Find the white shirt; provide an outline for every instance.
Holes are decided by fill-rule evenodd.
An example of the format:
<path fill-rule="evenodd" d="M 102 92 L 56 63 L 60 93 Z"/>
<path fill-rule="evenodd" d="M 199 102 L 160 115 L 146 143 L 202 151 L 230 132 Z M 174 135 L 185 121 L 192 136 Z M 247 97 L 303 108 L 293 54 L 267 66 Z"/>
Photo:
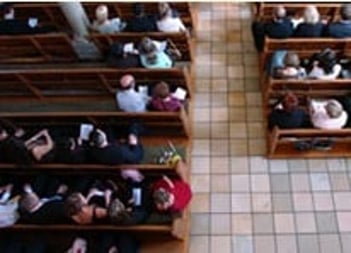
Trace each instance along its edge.
<path fill-rule="evenodd" d="M 335 64 L 333 67 L 332 72 L 328 74 L 326 74 L 324 70 L 321 68 L 315 65 L 308 75 L 308 77 L 309 77 L 321 80 L 333 80 L 337 78 L 340 74 L 342 70 L 342 68 L 340 64 Z"/>
<path fill-rule="evenodd" d="M 346 112 L 342 110 L 342 114 L 337 118 L 330 118 L 325 108 L 325 106 L 328 102 L 328 100 L 324 101 L 320 101 L 312 100 L 310 105 L 311 117 L 311 121 L 313 125 L 315 128 L 326 129 L 340 129 L 345 126 L 348 116 Z"/>
<path fill-rule="evenodd" d="M 157 22 L 157 26 L 159 31 L 164 32 L 181 32 L 186 31 L 186 28 L 179 17 L 166 17 L 158 21 Z"/>
<path fill-rule="evenodd" d="M 125 27 L 127 25 L 118 18 L 114 18 L 114 19 L 107 20 L 105 23 L 101 24 L 100 24 L 95 20 L 92 26 L 92 29 L 97 31 L 103 34 L 112 34 L 114 33 L 121 32 Z"/>
<path fill-rule="evenodd" d="M 117 104 L 120 110 L 127 112 L 145 112 L 148 101 L 148 96 L 143 92 L 137 92 L 132 88 L 130 89 L 121 91 L 117 91 L 116 96 Z"/>

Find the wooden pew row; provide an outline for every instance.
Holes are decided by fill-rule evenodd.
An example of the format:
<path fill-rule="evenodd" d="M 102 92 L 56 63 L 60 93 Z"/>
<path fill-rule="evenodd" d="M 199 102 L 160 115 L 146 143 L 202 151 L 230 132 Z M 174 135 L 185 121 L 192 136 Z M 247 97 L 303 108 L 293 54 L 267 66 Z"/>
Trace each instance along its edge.
<path fill-rule="evenodd" d="M 40 21 L 49 24 L 55 24 L 59 29 L 66 30 L 71 30 L 67 21 L 58 4 L 53 2 L 29 3 L 22 2 L 13 4 L 17 18 L 26 18 L 34 16 L 37 17 Z M 105 4 L 109 7 L 109 14 L 110 18 L 118 16 L 123 20 L 127 20 L 133 16 L 133 4 L 124 2 L 117 3 L 107 2 L 84 2 L 83 6 L 91 23 L 95 18 L 95 10 L 98 5 Z M 194 30 L 196 26 L 196 14 L 194 8 L 191 8 L 190 3 L 186 2 L 171 3 L 177 9 L 184 24 L 192 30 Z M 145 12 L 149 14 L 153 14 L 157 13 L 157 3 L 150 3 L 144 3 L 145 7 Z"/>
<path fill-rule="evenodd" d="M 117 127 L 127 127 L 131 121 L 136 120 L 144 125 L 149 136 L 162 136 L 167 135 L 191 137 L 190 125 L 187 113 L 186 113 L 184 109 L 178 112 L 158 112 L 136 113 L 114 112 L 71 112 L 67 111 L 63 112 L 54 112 L 50 111 L 46 112 L 0 112 L 0 118 L 2 119 L 9 120 L 17 125 L 31 125 L 35 123 L 39 124 L 44 127 L 48 127 L 51 125 L 59 125 L 63 126 L 70 125 L 75 125 L 79 126 L 82 122 L 93 124 L 98 126 L 103 125 L 107 125 Z"/>
<path fill-rule="evenodd" d="M 138 46 L 143 37 L 147 37 L 146 36 L 158 41 L 163 41 L 168 39 L 172 41 L 182 54 L 181 61 L 193 62 L 194 58 L 194 42 L 184 33 L 158 33 L 160 32 L 152 33 L 127 33 L 123 32 L 118 34 L 108 35 L 96 33 L 92 33 L 89 37 L 95 44 L 99 48 L 103 55 L 107 55 L 113 42 L 115 41 L 122 42 L 133 42 L 135 47 L 139 47 Z"/>
<path fill-rule="evenodd" d="M 347 157 L 351 157 L 351 129 L 330 130 L 312 129 L 279 129 L 277 126 L 268 136 L 270 144 L 268 151 L 268 157 L 271 158 L 283 159 L 284 158 L 306 158 Z M 316 138 L 321 139 L 329 139 L 333 141 L 332 146 L 330 150 L 321 150 L 313 149 L 304 151 L 300 151 L 295 148 L 295 143 L 298 141 L 308 140 L 310 141 Z"/>
<path fill-rule="evenodd" d="M 62 67 L 56 67 L 56 65 L 48 67 L 26 68 L 19 67 L 0 70 L 0 97 L 6 100 L 14 101 L 17 99 L 22 101 L 35 98 L 39 101 L 46 101 L 57 98 L 60 101 L 66 100 L 70 98 L 74 101 L 78 99 L 88 101 L 94 98 L 99 99 L 110 99 L 114 96 L 121 77 L 126 74 L 132 74 L 135 78 L 137 84 L 146 85 L 151 86 L 162 80 L 174 86 L 187 90 L 189 99 L 192 95 L 193 91 L 192 77 L 190 75 L 187 67 L 167 69 L 143 69 L 139 68 L 127 69 L 118 69 L 102 67 L 102 68 L 71 66 L 66 65 Z"/>
<path fill-rule="evenodd" d="M 309 3 L 297 3 L 277 2 L 261 2 L 256 4 L 254 11 L 257 17 L 264 21 L 268 21 L 272 19 L 272 12 L 275 6 L 279 5 L 283 5 L 286 9 L 288 15 L 296 14 L 293 16 L 302 17 L 304 9 Z M 316 5 L 320 14 L 321 14 L 322 18 L 327 19 L 334 20 L 338 17 L 341 3 L 317 2 L 319 3 L 310 3 Z"/>
<path fill-rule="evenodd" d="M 0 63 L 25 63 L 48 62 L 77 62 L 79 59 L 71 44 L 71 39 L 66 33 L 47 33 L 49 34 L 28 35 L 8 36 L 0 35 Z"/>

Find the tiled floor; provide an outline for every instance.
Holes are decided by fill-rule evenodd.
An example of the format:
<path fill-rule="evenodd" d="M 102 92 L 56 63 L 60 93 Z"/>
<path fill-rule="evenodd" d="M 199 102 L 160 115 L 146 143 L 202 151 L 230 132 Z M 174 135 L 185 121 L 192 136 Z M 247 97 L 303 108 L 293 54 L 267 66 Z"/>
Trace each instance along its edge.
<path fill-rule="evenodd" d="M 196 84 L 193 161 L 192 166 L 192 186 L 195 193 L 191 208 L 192 212 L 192 222 L 190 248 L 189 253 L 351 253 L 351 160 L 340 159 L 322 160 L 268 160 L 264 158 L 265 144 L 261 110 L 261 98 L 258 85 L 257 56 L 254 49 L 250 30 L 251 18 L 250 5 L 245 3 L 202 3 L 197 5 L 198 11 L 198 38 L 196 64 L 197 79 Z"/>

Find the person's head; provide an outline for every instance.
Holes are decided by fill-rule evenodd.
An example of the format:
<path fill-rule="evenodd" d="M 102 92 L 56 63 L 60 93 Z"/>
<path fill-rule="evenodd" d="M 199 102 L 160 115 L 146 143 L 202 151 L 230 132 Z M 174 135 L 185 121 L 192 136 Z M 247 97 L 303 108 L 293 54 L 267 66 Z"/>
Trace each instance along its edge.
<path fill-rule="evenodd" d="M 154 95 L 155 97 L 159 97 L 163 99 L 168 97 L 170 94 L 170 90 L 169 86 L 166 82 L 162 81 L 158 83 L 157 83 L 154 89 Z"/>
<path fill-rule="evenodd" d="M 174 195 L 162 188 L 155 190 L 153 194 L 153 199 L 157 210 L 162 211 L 167 211 L 174 203 Z"/>
<path fill-rule="evenodd" d="M 324 70 L 327 74 L 331 72 L 334 66 L 337 62 L 336 52 L 328 48 L 326 49 L 325 49 L 320 53 L 318 55 L 316 60 L 318 61 L 318 66 Z"/>
<path fill-rule="evenodd" d="M 129 216 L 129 214 L 124 204 L 117 198 L 115 198 L 111 203 L 108 211 L 108 215 L 112 222 L 117 223 L 123 223 Z"/>
<path fill-rule="evenodd" d="M 108 21 L 108 7 L 105 5 L 99 5 L 96 9 L 95 11 L 96 19 L 99 23 L 104 23 L 107 19 Z"/>
<path fill-rule="evenodd" d="M 9 135 L 5 128 L 4 128 L 0 126 L 0 141 L 2 141 L 8 138 L 9 136 Z"/>
<path fill-rule="evenodd" d="M 101 148 L 107 145 L 108 143 L 107 137 L 105 132 L 104 132 L 100 129 L 96 128 L 90 133 L 89 138 L 89 143 L 91 146 Z"/>
<path fill-rule="evenodd" d="M 304 22 L 308 24 L 314 24 L 318 23 L 320 19 L 320 15 L 316 6 L 312 5 L 308 5 L 304 10 Z"/>
<path fill-rule="evenodd" d="M 342 20 L 351 20 L 351 4 L 347 3 L 349 4 L 343 4 L 340 9 L 340 13 Z"/>
<path fill-rule="evenodd" d="M 292 111 L 297 108 L 298 104 L 298 100 L 297 96 L 293 93 L 292 92 L 288 92 L 285 96 L 282 102 L 283 109 L 286 111 Z"/>
<path fill-rule="evenodd" d="M 343 111 L 342 105 L 335 100 L 330 100 L 325 106 L 326 111 L 329 117 L 332 118 L 336 118 L 340 117 Z"/>
<path fill-rule="evenodd" d="M 24 212 L 32 212 L 33 209 L 38 205 L 40 200 L 36 193 L 32 192 L 26 192 L 22 194 L 19 200 L 19 209 Z"/>
<path fill-rule="evenodd" d="M 164 2 L 160 2 L 158 5 L 159 16 L 162 18 L 167 15 L 168 11 L 172 9 L 171 8 L 169 4 L 170 3 Z"/>
<path fill-rule="evenodd" d="M 69 217 L 76 215 L 82 211 L 83 207 L 87 205 L 87 203 L 84 197 L 81 193 L 77 192 L 70 194 L 65 201 L 64 206 L 65 214 Z"/>
<path fill-rule="evenodd" d="M 124 90 L 126 90 L 131 89 L 135 87 L 135 79 L 132 75 L 128 74 L 124 75 L 120 78 L 120 80 L 119 89 Z"/>
<path fill-rule="evenodd" d="M 292 52 L 289 52 L 285 55 L 284 60 L 284 65 L 287 67 L 293 67 L 298 68 L 300 65 L 300 61 L 299 57 L 296 53 Z"/>
<path fill-rule="evenodd" d="M 285 6 L 280 5 L 276 6 L 273 10 L 273 18 L 278 19 L 276 20 L 280 20 L 286 17 L 286 9 L 283 7 Z"/>
<path fill-rule="evenodd" d="M 134 6 L 134 15 L 137 16 L 142 16 L 144 13 L 144 5 L 141 3 L 135 3 Z"/>
<path fill-rule="evenodd" d="M 157 51 L 157 49 L 156 45 L 151 38 L 148 37 L 144 37 L 141 41 L 139 45 L 139 53 L 145 55 L 151 54 Z"/>

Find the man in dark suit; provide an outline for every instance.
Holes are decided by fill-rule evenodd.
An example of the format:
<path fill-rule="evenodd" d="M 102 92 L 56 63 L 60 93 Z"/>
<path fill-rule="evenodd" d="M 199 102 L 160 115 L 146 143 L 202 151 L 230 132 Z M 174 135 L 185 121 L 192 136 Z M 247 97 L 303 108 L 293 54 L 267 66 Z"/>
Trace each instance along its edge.
<path fill-rule="evenodd" d="M 351 4 L 343 4 L 340 10 L 340 12 L 341 20 L 337 22 L 332 23 L 328 25 L 326 31 L 326 35 L 331 37 L 338 38 L 342 38 L 351 37 Z"/>

